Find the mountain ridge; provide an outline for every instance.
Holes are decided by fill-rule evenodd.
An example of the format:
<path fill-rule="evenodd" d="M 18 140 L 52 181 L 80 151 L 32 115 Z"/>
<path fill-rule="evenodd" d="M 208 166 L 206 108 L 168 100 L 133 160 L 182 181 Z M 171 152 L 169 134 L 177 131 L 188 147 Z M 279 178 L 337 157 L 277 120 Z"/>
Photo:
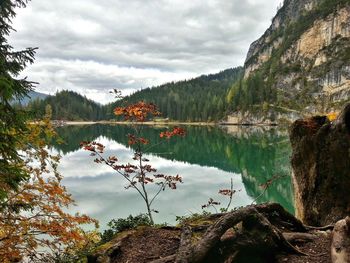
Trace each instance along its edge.
<path fill-rule="evenodd" d="M 334 111 L 338 111 L 350 97 L 350 2 L 346 0 L 336 0 L 332 1 L 322 0 L 285 0 L 284 4 L 273 19 L 271 25 L 260 38 L 251 44 L 244 67 L 244 78 L 230 90 L 233 107 L 236 111 L 233 115 L 237 121 L 243 123 L 245 118 L 249 122 L 267 123 L 272 122 L 278 123 L 284 119 L 294 120 L 308 114 L 323 114 Z M 257 107 L 262 111 L 255 113 Z"/>
<path fill-rule="evenodd" d="M 24 97 L 19 100 L 17 100 L 12 103 L 17 104 L 18 104 L 22 106 L 27 106 L 31 101 L 38 100 L 42 100 L 49 96 L 48 94 L 43 93 L 35 91 L 32 91 L 28 92 L 27 96 Z"/>
<path fill-rule="evenodd" d="M 126 97 L 119 101 L 105 105 L 101 105 L 73 91 L 62 91 L 48 97 L 41 101 L 33 101 L 28 106 L 33 113 L 35 118 L 41 118 L 45 113 L 45 107 L 49 104 L 52 109 L 53 119 L 76 120 L 112 120 L 116 118 L 112 110 L 117 106 L 127 102 L 132 103 L 142 100 L 154 103 L 158 106 L 164 117 L 168 117 L 174 120 L 195 121 L 219 121 L 225 114 L 228 109 L 228 105 L 225 100 L 226 94 L 233 82 L 241 77 L 243 70 L 242 66 L 236 68 L 226 69 L 214 74 L 202 75 L 198 77 L 187 80 L 166 83 L 159 86 L 150 87 L 134 93 Z M 221 105 L 219 108 L 217 102 Z"/>
<path fill-rule="evenodd" d="M 215 74 L 203 75 L 193 79 L 167 83 L 162 85 L 144 89 L 124 98 L 124 99 L 115 103 L 111 104 L 113 108 L 121 105 L 126 102 L 133 103 L 142 100 L 156 104 L 164 116 L 174 120 L 187 121 L 198 121 L 219 122 L 230 110 L 230 106 L 226 99 L 226 95 L 232 84 L 236 81 L 241 78 L 243 70 L 242 66 L 221 71 Z"/>
<path fill-rule="evenodd" d="M 154 87 L 150 87 L 134 93 L 117 102 L 101 106 L 89 103 L 85 111 L 95 110 L 99 113 L 90 113 L 81 117 L 79 113 L 67 112 L 67 107 L 54 112 L 66 112 L 65 116 L 56 113 L 56 117 L 65 117 L 69 116 L 73 119 L 85 119 L 94 116 L 94 120 L 107 120 L 114 119 L 113 110 L 116 106 L 143 100 L 157 104 L 164 116 L 173 120 L 186 121 L 197 121 L 220 122 L 224 119 L 231 124 L 278 124 L 295 120 L 306 115 L 321 114 L 338 111 L 350 97 L 350 0 L 285 0 L 283 4 L 273 19 L 271 25 L 262 36 L 251 44 L 245 61 L 244 68 L 240 67 L 228 69 L 215 74 L 204 75 L 188 80 L 167 83 Z M 41 104 L 41 114 L 44 108 Z"/>

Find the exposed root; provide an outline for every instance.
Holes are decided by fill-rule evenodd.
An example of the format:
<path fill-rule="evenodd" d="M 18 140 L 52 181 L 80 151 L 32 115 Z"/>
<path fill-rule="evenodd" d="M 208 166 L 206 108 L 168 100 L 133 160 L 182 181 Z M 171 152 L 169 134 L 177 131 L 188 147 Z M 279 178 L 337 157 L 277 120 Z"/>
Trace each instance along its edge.
<path fill-rule="evenodd" d="M 177 251 L 175 246 L 170 255 L 163 252 L 163 256 L 150 254 L 145 262 L 158 263 L 220 263 L 243 262 L 252 262 L 257 258 L 264 259 L 268 262 L 273 262 L 277 255 L 284 254 L 296 254 L 301 256 L 316 257 L 322 256 L 319 254 L 307 254 L 301 251 L 292 244 L 299 243 L 313 242 L 319 238 L 318 234 L 308 233 L 309 229 L 316 230 L 327 229 L 331 226 L 316 228 L 303 225 L 304 224 L 286 211 L 279 204 L 262 204 L 249 206 L 228 213 L 211 215 L 207 219 L 214 223 L 202 226 L 192 226 L 186 225 L 181 228 L 181 236 Z M 111 255 L 112 262 L 116 262 L 115 254 L 118 253 L 120 245 L 130 235 L 126 235 L 125 238 L 121 238 L 114 246 L 116 251 L 104 251 Z M 177 240 L 179 237 L 179 228 L 171 228 L 170 230 L 177 231 Z"/>
<path fill-rule="evenodd" d="M 190 228 L 185 227 L 182 235 L 180 248 L 177 254 L 175 263 L 222 262 L 231 258 L 242 250 L 253 249 L 260 247 L 264 250 L 269 251 L 268 254 L 273 254 L 278 251 L 283 251 L 289 253 L 296 253 L 302 255 L 306 255 L 291 244 L 284 236 L 280 230 L 270 222 L 266 215 L 278 223 L 287 222 L 291 228 L 306 231 L 306 229 L 302 223 L 287 212 L 279 205 L 274 204 L 249 206 L 223 215 L 209 227 L 197 243 L 191 244 L 191 238 L 192 234 Z M 242 222 L 242 228 L 235 231 L 231 237 L 222 238 L 227 231 Z M 290 235 L 287 237 L 291 240 L 298 238 L 310 239 L 312 237 L 304 233 L 300 233 L 295 235 Z M 278 220 L 274 217 L 278 215 Z"/>

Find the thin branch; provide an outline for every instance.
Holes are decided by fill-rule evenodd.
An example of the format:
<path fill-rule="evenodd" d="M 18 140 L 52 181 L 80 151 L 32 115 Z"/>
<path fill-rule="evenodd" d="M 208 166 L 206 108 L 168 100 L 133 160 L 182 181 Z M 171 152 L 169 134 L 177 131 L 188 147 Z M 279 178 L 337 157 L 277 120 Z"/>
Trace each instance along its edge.
<path fill-rule="evenodd" d="M 230 188 L 231 192 L 230 193 L 230 197 L 229 202 L 225 210 L 227 212 L 231 204 L 233 195 L 233 180 L 231 177 L 231 183 Z"/>
<path fill-rule="evenodd" d="M 159 183 L 161 184 L 159 190 L 158 191 L 154 196 L 150 202 L 150 206 L 151 206 L 156 197 L 161 193 L 161 191 L 165 189 L 165 185 L 164 182 Z"/>
<path fill-rule="evenodd" d="M 100 153 L 96 151 L 93 152 L 98 155 L 103 162 L 110 167 L 115 171 L 117 172 L 127 180 L 134 189 L 138 191 L 138 192 L 145 201 L 146 201 L 146 197 L 143 194 L 138 188 L 138 187 L 134 185 L 134 181 L 129 179 L 125 174 L 120 171 L 115 169 Z"/>
<path fill-rule="evenodd" d="M 264 188 L 263 192 L 254 199 L 251 204 L 252 205 L 261 197 L 263 196 L 270 187 L 275 181 L 286 177 L 286 175 L 282 176 L 274 175 L 276 176 L 272 176 L 272 178 L 268 180 L 263 184 L 262 185 Z"/>

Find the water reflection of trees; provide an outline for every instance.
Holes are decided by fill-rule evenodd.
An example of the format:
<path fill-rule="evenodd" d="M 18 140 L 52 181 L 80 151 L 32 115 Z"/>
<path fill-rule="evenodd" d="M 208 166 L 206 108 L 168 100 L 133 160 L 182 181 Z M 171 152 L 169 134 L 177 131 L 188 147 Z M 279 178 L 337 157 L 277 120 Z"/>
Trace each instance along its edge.
<path fill-rule="evenodd" d="M 247 193 L 254 198 L 261 195 L 258 202 L 275 201 L 280 203 L 289 210 L 293 212 L 293 198 L 290 175 L 289 157 L 291 152 L 287 135 L 275 129 L 267 131 L 253 130 L 252 129 L 238 130 L 230 133 L 220 128 L 214 127 L 195 127 L 186 127 L 187 132 L 187 136 L 178 140 L 170 140 L 164 143 L 151 148 L 149 152 L 167 159 L 181 161 L 204 166 L 211 166 L 226 171 L 241 174 Z M 88 125 L 86 126 L 68 126 L 59 128 L 58 133 L 65 140 L 65 144 L 55 145 L 53 146 L 65 154 L 79 149 L 79 143 L 84 140 L 93 140 L 102 135 L 107 138 L 122 144 L 127 145 L 127 134 L 133 132 L 131 127 L 124 125 L 119 126 L 103 125 Z M 145 126 L 143 129 L 144 137 L 149 138 L 153 145 L 160 141 L 159 134 L 159 130 L 165 128 Z M 275 181 L 265 193 L 261 185 L 272 177 L 276 175 L 283 178 Z"/>

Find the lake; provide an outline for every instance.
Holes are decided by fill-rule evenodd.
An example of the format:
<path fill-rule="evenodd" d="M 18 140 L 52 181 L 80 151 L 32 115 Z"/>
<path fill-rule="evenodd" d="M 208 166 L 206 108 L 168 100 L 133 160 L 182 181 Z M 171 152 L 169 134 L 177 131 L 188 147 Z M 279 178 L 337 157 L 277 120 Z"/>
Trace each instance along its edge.
<path fill-rule="evenodd" d="M 168 189 L 160 194 L 154 203 L 152 207 L 160 213 L 153 215 L 156 223 L 176 224 L 176 216 L 189 215 L 202 212 L 201 206 L 207 203 L 210 197 L 222 204 L 216 208 L 225 207 L 229 201 L 228 196 L 223 196 L 218 193 L 220 189 L 230 189 L 231 179 L 233 183 L 233 189 L 237 191 L 233 196 L 231 208 L 242 206 L 250 204 L 257 198 L 257 203 L 271 201 L 280 203 L 288 210 L 294 214 L 293 199 L 293 193 L 290 174 L 290 161 L 291 149 L 287 133 L 276 128 L 265 130 L 261 128 L 240 128 L 233 126 L 223 127 L 186 126 L 187 135 L 182 138 L 173 138 L 151 148 L 147 153 L 147 157 L 157 172 L 169 175 L 179 175 L 183 177 L 183 184 L 179 184 L 176 190 Z M 108 166 L 101 164 L 96 164 L 88 152 L 80 149 L 79 142 L 84 141 L 96 141 L 106 145 L 105 156 L 114 155 L 123 163 L 131 162 L 133 155 L 132 150 L 127 143 L 127 134 L 133 132 L 132 127 L 124 125 L 86 125 L 84 126 L 68 126 L 57 128 L 58 133 L 65 143 L 61 144 L 54 144 L 53 152 L 59 152 L 62 156 L 59 168 L 64 177 L 63 183 L 76 201 L 76 206 L 70 208 L 71 212 L 85 213 L 99 220 L 102 229 L 106 228 L 106 223 L 115 218 L 124 218 L 131 214 L 135 215 L 146 212 L 144 202 L 134 189 L 125 190 L 126 181 Z M 158 144 L 160 140 L 159 133 L 168 127 L 144 126 L 143 131 L 144 137 L 150 139 L 151 144 Z M 262 185 L 272 178 L 276 178 L 271 183 L 270 187 L 265 191 Z M 215 208 L 210 208 L 206 211 L 215 212 Z"/>

